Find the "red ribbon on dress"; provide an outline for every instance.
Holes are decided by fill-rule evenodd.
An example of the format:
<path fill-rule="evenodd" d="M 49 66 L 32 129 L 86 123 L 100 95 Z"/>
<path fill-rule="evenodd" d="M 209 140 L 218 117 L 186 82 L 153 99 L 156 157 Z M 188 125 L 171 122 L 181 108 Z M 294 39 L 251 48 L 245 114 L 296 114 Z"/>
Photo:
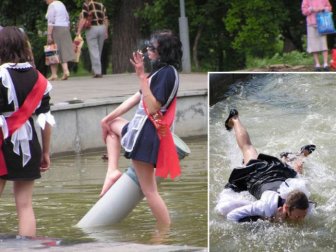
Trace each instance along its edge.
<path fill-rule="evenodd" d="M 172 134 L 170 128 L 173 122 L 175 117 L 176 103 L 176 97 L 175 97 L 164 115 L 160 111 L 153 115 L 149 114 L 146 107 L 144 100 L 143 105 L 148 117 L 151 121 L 157 130 L 160 141 L 158 156 L 156 167 L 156 176 L 167 178 L 169 174 L 172 180 L 173 179 L 181 174 L 181 171 L 178 156 Z"/>
<path fill-rule="evenodd" d="M 9 117 L 6 118 L 7 126 L 8 126 L 9 136 L 10 136 L 26 122 L 31 116 L 34 112 L 42 98 L 46 89 L 47 85 L 47 81 L 45 77 L 37 70 L 38 75 L 38 79 L 30 93 L 27 96 L 22 106 Z M 4 137 L 1 129 L 0 132 L 0 176 L 7 175 L 7 168 L 2 149 Z"/>

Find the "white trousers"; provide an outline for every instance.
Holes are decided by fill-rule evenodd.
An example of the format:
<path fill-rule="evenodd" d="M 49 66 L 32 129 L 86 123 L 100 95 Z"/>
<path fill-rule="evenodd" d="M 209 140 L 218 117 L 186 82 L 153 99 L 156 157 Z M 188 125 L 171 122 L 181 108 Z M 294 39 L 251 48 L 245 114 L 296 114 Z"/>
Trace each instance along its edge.
<path fill-rule="evenodd" d="M 106 30 L 105 25 L 100 25 L 96 26 L 91 26 L 91 28 L 87 30 L 86 31 L 86 39 L 89 51 L 90 58 L 92 67 L 92 70 L 95 75 L 100 74 L 102 74 L 101 60 L 101 56 L 103 48 L 105 37 L 105 32 Z"/>

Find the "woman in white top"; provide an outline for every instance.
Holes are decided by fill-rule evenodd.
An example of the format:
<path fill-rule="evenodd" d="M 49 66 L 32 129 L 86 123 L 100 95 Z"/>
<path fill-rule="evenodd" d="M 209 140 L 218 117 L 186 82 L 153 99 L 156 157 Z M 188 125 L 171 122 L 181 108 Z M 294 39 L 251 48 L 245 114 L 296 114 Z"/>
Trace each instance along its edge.
<path fill-rule="evenodd" d="M 69 26 L 70 28 L 69 16 L 65 6 L 61 1 L 49 0 L 45 0 L 48 5 L 48 8 L 46 16 L 48 23 L 48 45 L 53 43 L 57 44 L 58 49 L 63 72 L 62 80 L 67 80 L 70 74 L 68 67 L 68 61 L 74 61 L 75 57 L 75 54 L 73 49 L 71 36 Z M 49 80 L 58 80 L 57 72 L 58 64 L 54 64 L 50 65 L 51 69 L 51 75 Z"/>

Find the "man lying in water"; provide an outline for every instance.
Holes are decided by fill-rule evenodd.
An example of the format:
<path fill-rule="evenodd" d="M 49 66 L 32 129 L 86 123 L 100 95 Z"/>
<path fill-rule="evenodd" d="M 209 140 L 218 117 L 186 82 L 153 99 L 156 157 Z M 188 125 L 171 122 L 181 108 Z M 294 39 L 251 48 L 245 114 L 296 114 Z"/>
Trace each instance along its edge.
<path fill-rule="evenodd" d="M 288 220 L 295 221 L 300 221 L 304 219 L 307 214 L 309 206 L 309 201 L 308 199 L 309 193 L 302 183 L 299 179 L 292 179 L 303 172 L 303 158 L 312 153 L 316 147 L 315 145 L 308 145 L 301 148 L 301 152 L 297 155 L 287 152 L 281 154 L 282 161 L 275 157 L 263 154 L 258 154 L 255 148 L 252 144 L 247 131 L 240 121 L 237 110 L 232 109 L 225 123 L 226 130 L 234 129 L 237 142 L 240 149 L 242 151 L 245 167 L 241 168 L 235 168 L 230 175 L 229 180 L 225 187 L 230 188 L 236 192 L 248 191 L 258 200 L 254 202 L 244 200 L 240 201 L 234 199 L 230 202 L 226 202 L 226 205 L 217 205 L 216 210 L 227 216 L 227 219 L 238 222 L 251 221 L 259 219 L 267 219 L 277 221 L 284 221 Z M 287 179 L 291 179 L 290 191 L 288 189 Z M 284 193 L 278 191 L 280 188 L 284 188 Z"/>

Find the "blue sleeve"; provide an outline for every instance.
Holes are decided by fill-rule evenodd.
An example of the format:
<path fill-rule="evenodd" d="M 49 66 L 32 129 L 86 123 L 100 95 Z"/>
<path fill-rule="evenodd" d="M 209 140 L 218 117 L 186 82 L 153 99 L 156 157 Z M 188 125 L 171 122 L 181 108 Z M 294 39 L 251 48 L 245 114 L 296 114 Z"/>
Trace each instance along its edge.
<path fill-rule="evenodd" d="M 162 107 L 165 103 L 166 103 L 173 90 L 175 82 L 175 73 L 173 68 L 169 66 L 162 68 L 157 74 L 153 76 L 151 81 L 150 88 L 156 100 L 160 102 Z"/>

